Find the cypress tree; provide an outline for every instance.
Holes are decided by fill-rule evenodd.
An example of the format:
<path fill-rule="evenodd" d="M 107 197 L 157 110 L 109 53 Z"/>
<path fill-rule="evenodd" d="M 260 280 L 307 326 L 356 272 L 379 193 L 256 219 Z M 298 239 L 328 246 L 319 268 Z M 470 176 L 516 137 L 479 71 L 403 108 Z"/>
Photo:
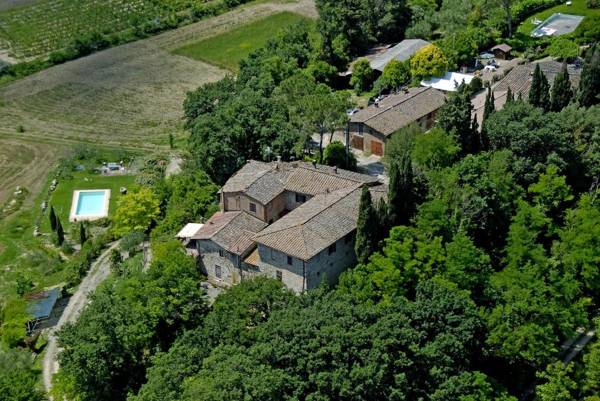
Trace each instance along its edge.
<path fill-rule="evenodd" d="M 476 113 L 473 117 L 472 123 L 471 126 L 471 130 L 476 133 L 477 132 L 479 131 L 479 126 L 477 118 L 477 117 Z"/>
<path fill-rule="evenodd" d="M 471 119 L 473 107 L 470 98 L 470 93 L 467 86 L 462 83 L 456 92 L 452 93 L 449 97 L 446 103 L 440 110 L 438 117 L 438 126 L 446 132 L 455 136 L 460 142 L 463 153 L 471 153 L 473 142 L 473 133 L 471 129 Z"/>
<path fill-rule="evenodd" d="M 83 223 L 84 222 L 80 222 L 79 231 L 80 240 L 80 244 L 83 245 L 87 240 L 87 235 L 85 227 Z"/>
<path fill-rule="evenodd" d="M 518 94 L 517 101 L 522 102 L 523 102 L 523 96 L 521 90 Z"/>
<path fill-rule="evenodd" d="M 62 245 L 64 241 L 64 231 L 61 223 L 59 219 L 57 217 L 56 222 L 56 228 L 57 242 L 59 246 L 63 246 Z"/>
<path fill-rule="evenodd" d="M 566 62 L 563 63 L 561 70 L 556 76 L 552 87 L 551 96 L 551 110 L 557 112 L 561 110 L 569 104 L 573 95 L 573 92 L 571 86 Z"/>
<path fill-rule="evenodd" d="M 510 86 L 509 86 L 507 91 L 505 104 L 511 103 L 514 102 L 514 94 L 513 94 L 511 89 Z"/>
<path fill-rule="evenodd" d="M 471 129 L 476 139 L 477 151 L 485 151 L 489 149 L 489 142 L 487 138 L 487 135 L 483 126 L 479 130 L 479 124 L 477 119 L 477 115 L 474 115 L 472 122 Z"/>
<path fill-rule="evenodd" d="M 388 187 L 388 202 L 389 222 L 392 226 L 408 224 L 414 212 L 415 205 L 414 196 L 412 161 L 409 153 L 407 152 L 398 160 L 393 162 L 390 167 L 390 181 Z"/>
<path fill-rule="evenodd" d="M 550 86 L 548 81 L 545 75 L 540 71 L 541 82 L 540 89 L 541 87 L 540 94 L 540 107 L 546 111 L 550 111 Z"/>
<path fill-rule="evenodd" d="M 384 198 L 385 197 L 381 197 L 378 202 L 376 208 L 376 213 L 378 220 L 378 227 L 379 227 L 377 239 L 378 249 L 379 249 L 382 242 L 388 235 L 389 231 L 392 226 L 390 222 L 390 214 L 388 204 Z"/>
<path fill-rule="evenodd" d="M 539 74 L 541 71 L 538 63 L 536 66 L 532 77 L 532 81 L 529 92 L 528 100 L 530 104 L 537 106 L 540 100 L 540 81 Z"/>
<path fill-rule="evenodd" d="M 548 111 L 550 107 L 550 102 L 549 85 L 546 77 L 544 73 L 542 72 L 539 64 L 536 65 L 533 76 L 529 94 L 529 103 L 535 106 L 543 109 Z"/>
<path fill-rule="evenodd" d="M 363 186 L 360 200 L 359 213 L 357 222 L 357 226 L 355 246 L 355 251 L 358 263 L 367 263 L 370 255 L 375 251 L 377 244 L 378 230 L 379 232 L 378 221 L 375 209 L 373 206 L 371 195 L 367 186 Z"/>
<path fill-rule="evenodd" d="M 57 225 L 57 219 L 53 206 L 50 207 L 49 216 L 49 220 L 51 229 L 53 232 L 56 231 Z"/>
<path fill-rule="evenodd" d="M 390 163 L 389 176 L 388 192 L 387 196 L 388 200 L 388 217 L 389 223 L 392 227 L 397 225 L 398 219 L 398 206 L 401 202 L 400 181 L 401 180 L 400 176 L 399 161 L 395 160 Z"/>
<path fill-rule="evenodd" d="M 600 47 L 596 44 L 587 51 L 579 85 L 579 102 L 582 107 L 588 107 L 600 102 Z"/>
<path fill-rule="evenodd" d="M 491 87 L 488 87 L 488 92 L 486 96 L 485 104 L 484 105 L 484 112 L 483 116 L 482 123 L 495 111 L 495 101 L 494 94 L 491 89 Z"/>

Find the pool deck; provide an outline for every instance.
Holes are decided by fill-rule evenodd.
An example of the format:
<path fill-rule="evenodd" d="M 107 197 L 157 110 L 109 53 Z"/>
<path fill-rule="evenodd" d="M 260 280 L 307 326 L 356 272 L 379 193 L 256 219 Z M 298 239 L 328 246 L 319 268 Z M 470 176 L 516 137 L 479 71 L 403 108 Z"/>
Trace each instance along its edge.
<path fill-rule="evenodd" d="M 89 190 L 74 190 L 73 195 L 69 221 L 73 222 L 82 221 L 88 221 L 97 220 L 108 216 L 109 205 L 110 201 L 111 191 L 110 189 L 91 189 Z M 79 197 L 81 193 L 89 193 L 92 192 L 104 192 L 104 199 L 103 212 L 99 214 L 93 215 L 77 215 L 77 209 L 79 201 Z"/>
<path fill-rule="evenodd" d="M 554 36 L 559 36 L 574 31 L 584 18 L 584 16 L 569 14 L 555 13 L 542 22 L 530 32 L 532 37 Z"/>

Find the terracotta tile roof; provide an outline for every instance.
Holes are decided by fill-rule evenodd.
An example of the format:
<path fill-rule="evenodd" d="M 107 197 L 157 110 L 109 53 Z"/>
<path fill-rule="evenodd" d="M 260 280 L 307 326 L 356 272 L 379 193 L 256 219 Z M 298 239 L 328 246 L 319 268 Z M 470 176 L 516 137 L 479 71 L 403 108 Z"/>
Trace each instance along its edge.
<path fill-rule="evenodd" d="M 377 183 L 377 178 L 371 176 L 333 167 L 303 162 L 279 162 L 267 163 L 255 161 L 250 161 L 228 180 L 222 190 L 224 192 L 242 192 L 265 205 L 285 190 L 313 195 L 327 191 L 334 191 L 358 183 Z"/>
<path fill-rule="evenodd" d="M 327 166 L 319 165 L 314 166 L 309 163 L 299 163 L 298 167 L 291 172 L 285 184 L 285 190 L 311 195 L 314 195 L 328 191 L 330 192 L 364 183 L 373 183 L 377 182 L 377 178 L 341 169 L 335 169 Z"/>
<path fill-rule="evenodd" d="M 536 63 L 529 63 L 516 66 L 503 77 L 496 85 L 492 87 L 494 94 L 496 110 L 500 110 L 506 102 L 506 96 L 509 86 L 516 99 L 520 92 L 525 100 L 528 98 L 533 74 L 537 63 L 551 85 L 552 85 L 556 76 L 560 71 L 562 67 L 562 63 L 552 60 L 543 60 Z M 473 98 L 474 113 L 477 117 L 479 124 L 481 124 L 485 102 L 486 92 L 482 92 Z M 571 83 L 574 89 L 579 85 L 581 74 L 581 68 L 571 65 L 567 66 Z"/>
<path fill-rule="evenodd" d="M 498 50 L 499 50 L 506 53 L 510 52 L 512 49 L 512 47 L 507 44 L 502 43 L 495 46 L 490 49 L 491 51 Z"/>
<path fill-rule="evenodd" d="M 288 171 L 281 171 L 272 169 L 259 177 L 251 184 L 249 186 L 245 192 L 245 194 L 249 196 L 263 204 L 267 204 L 284 191 L 284 183 L 288 175 Z"/>
<path fill-rule="evenodd" d="M 271 165 L 268 163 L 250 160 L 239 170 L 231 177 L 226 182 L 222 189 L 223 192 L 241 192 L 246 190 L 257 180 L 272 169 Z"/>
<path fill-rule="evenodd" d="M 444 93 L 435 89 L 427 87 L 420 87 L 416 88 L 410 88 L 408 91 L 388 96 L 383 99 L 377 105 L 372 105 L 358 112 L 351 117 L 351 122 L 362 123 L 370 127 L 387 136 L 417 120 L 435 111 L 445 104 L 446 97 Z"/>
<path fill-rule="evenodd" d="M 240 255 L 242 255 L 253 246 L 253 236 L 267 226 L 266 223 L 247 213 L 240 211 L 234 211 L 230 212 L 218 212 L 214 214 L 194 236 L 193 239 L 200 240 L 211 240 L 228 251 Z"/>
<path fill-rule="evenodd" d="M 355 185 L 329 193 L 319 194 L 263 230 L 253 238 L 257 242 L 303 260 L 308 260 L 338 240 L 355 230 L 358 214 L 362 184 Z M 378 186 L 370 188 L 379 196 L 382 192 Z"/>

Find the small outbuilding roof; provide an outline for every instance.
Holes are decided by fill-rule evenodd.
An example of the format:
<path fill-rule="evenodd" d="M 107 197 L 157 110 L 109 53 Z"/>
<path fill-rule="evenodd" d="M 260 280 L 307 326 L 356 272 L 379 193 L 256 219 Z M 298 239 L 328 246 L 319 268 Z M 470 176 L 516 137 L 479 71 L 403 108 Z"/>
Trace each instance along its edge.
<path fill-rule="evenodd" d="M 490 51 L 500 50 L 501 51 L 505 53 L 507 53 L 511 51 L 512 49 L 512 47 L 506 44 L 502 43 L 503 44 L 499 44 L 491 48 Z"/>
<path fill-rule="evenodd" d="M 427 87 L 431 87 L 439 90 L 452 92 L 456 91 L 458 87 L 462 83 L 469 84 L 473 78 L 473 75 L 465 74 L 454 72 L 447 72 L 441 77 L 434 77 L 427 80 L 421 81 L 421 85 Z"/>
<path fill-rule="evenodd" d="M 45 319 L 50 317 L 52 311 L 61 294 L 61 288 L 53 288 L 53 289 L 30 295 L 29 297 L 30 301 L 27 308 L 27 312 L 31 315 L 33 319 Z"/>
<path fill-rule="evenodd" d="M 406 39 L 375 57 L 370 63 L 371 68 L 374 70 L 382 71 L 387 64 L 394 59 L 400 61 L 405 61 L 407 60 L 420 49 L 430 44 L 431 43 L 421 39 Z"/>
<path fill-rule="evenodd" d="M 193 237 L 203 226 L 203 224 L 197 223 L 188 223 L 176 234 L 176 238 L 187 239 L 189 239 Z"/>

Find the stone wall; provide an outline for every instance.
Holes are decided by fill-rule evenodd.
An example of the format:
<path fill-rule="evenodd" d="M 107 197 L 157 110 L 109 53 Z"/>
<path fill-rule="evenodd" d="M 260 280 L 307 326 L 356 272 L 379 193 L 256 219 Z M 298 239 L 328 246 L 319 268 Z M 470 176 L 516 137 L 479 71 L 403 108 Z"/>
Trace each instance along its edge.
<path fill-rule="evenodd" d="M 198 261 L 202 273 L 206 275 L 210 283 L 219 286 L 231 286 L 239 283 L 241 279 L 239 269 L 238 255 L 228 252 L 212 241 L 210 240 L 198 240 L 197 243 L 199 255 Z M 216 271 L 218 265 L 221 269 L 221 277 L 217 277 Z"/>
<path fill-rule="evenodd" d="M 301 205 L 306 202 L 297 202 L 296 199 L 296 192 L 289 191 L 285 191 L 285 208 L 289 211 L 293 210 L 299 206 L 301 206 Z M 308 195 L 307 195 L 305 195 L 307 201 L 312 197 Z M 304 194 L 300 194 L 298 195 L 302 195 Z"/>
<path fill-rule="evenodd" d="M 223 193 L 221 205 L 223 211 L 235 211 L 242 210 L 268 223 L 276 221 L 281 215 L 286 208 L 286 199 L 285 192 L 279 195 L 268 204 L 264 205 L 257 201 L 241 193 Z M 250 206 L 252 202 L 255 206 L 255 211 L 251 211 Z"/>
<path fill-rule="evenodd" d="M 325 249 L 315 256 L 306 262 L 307 284 L 307 289 L 312 289 L 318 287 L 324 279 L 331 285 L 336 284 L 341 273 L 349 267 L 353 267 L 356 263 L 356 257 L 354 249 L 354 240 L 355 230 L 344 238 L 340 239 L 335 244 L 335 252 L 330 253 L 329 248 Z"/>
<path fill-rule="evenodd" d="M 288 262 L 288 255 L 260 244 L 259 243 L 258 248 L 260 259 L 258 268 L 261 274 L 271 278 L 277 278 L 277 272 L 280 272 L 282 282 L 289 288 L 297 292 L 302 292 L 305 288 L 304 275 L 305 261 L 291 256 L 291 266 Z"/>
<path fill-rule="evenodd" d="M 291 266 L 288 262 L 288 255 L 260 244 L 258 246 L 260 260 L 257 274 L 261 274 L 273 278 L 277 278 L 277 271 L 281 272 L 281 279 L 287 287 L 297 292 L 318 287 L 324 279 L 332 285 L 337 283 L 340 274 L 346 269 L 355 265 L 356 259 L 354 248 L 354 231 L 345 238 L 338 240 L 335 244 L 335 251 L 330 253 L 329 246 L 307 262 L 291 256 Z"/>

